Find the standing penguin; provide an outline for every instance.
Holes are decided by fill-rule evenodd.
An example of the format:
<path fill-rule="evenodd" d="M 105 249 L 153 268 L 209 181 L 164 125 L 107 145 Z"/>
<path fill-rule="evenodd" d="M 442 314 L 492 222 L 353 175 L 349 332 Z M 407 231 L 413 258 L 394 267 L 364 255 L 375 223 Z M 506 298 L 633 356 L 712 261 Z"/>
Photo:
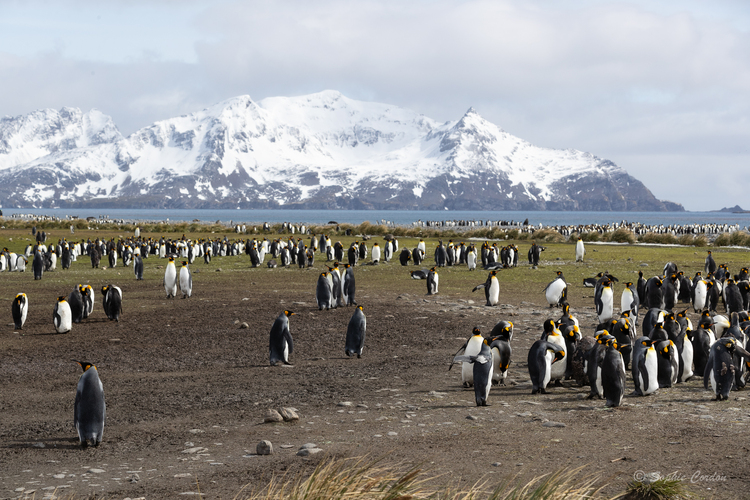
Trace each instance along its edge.
<path fill-rule="evenodd" d="M 179 282 L 180 290 L 183 296 L 183 299 L 191 297 L 192 291 L 192 275 L 189 269 L 187 261 L 183 261 L 179 276 Z"/>
<path fill-rule="evenodd" d="M 597 289 L 595 296 L 595 301 L 596 311 L 600 323 L 604 323 L 610 320 L 613 316 L 613 293 L 611 283 L 609 280 L 605 280 L 602 284 L 602 286 Z"/>
<path fill-rule="evenodd" d="M 473 245 L 469 248 L 466 259 L 468 270 L 472 271 L 476 269 L 476 253 L 474 245 Z"/>
<path fill-rule="evenodd" d="M 104 295 L 103 304 L 104 311 L 109 320 L 113 320 L 119 323 L 119 317 L 122 311 L 122 292 L 119 287 L 112 285 L 107 285 L 102 288 L 102 294 Z"/>
<path fill-rule="evenodd" d="M 33 272 L 35 280 L 41 280 L 43 276 L 45 266 L 44 261 L 44 257 L 41 249 L 41 245 L 37 245 L 33 258 L 32 267 Z"/>
<path fill-rule="evenodd" d="M 286 310 L 277 317 L 273 324 L 270 332 L 269 351 L 270 362 L 271 366 L 276 366 L 278 362 L 282 362 L 283 364 L 290 365 L 289 356 L 293 351 L 293 340 L 290 331 L 288 318 L 296 313 Z"/>
<path fill-rule="evenodd" d="M 378 243 L 374 243 L 372 248 L 371 255 L 371 260 L 373 264 L 377 264 L 379 262 L 381 254 L 381 251 L 379 246 Z"/>
<path fill-rule="evenodd" d="M 319 276 L 316 286 L 316 301 L 320 311 L 324 309 L 328 310 L 333 307 L 333 295 L 328 272 L 322 272 Z"/>
<path fill-rule="evenodd" d="M 98 375 L 97 368 L 91 363 L 73 360 L 83 368 L 83 373 L 79 379 L 77 386 L 74 408 L 74 425 L 77 431 L 81 446 L 85 448 L 89 445 L 97 446 L 101 443 L 106 416 L 106 406 L 104 396 L 103 385 Z"/>
<path fill-rule="evenodd" d="M 557 271 L 557 277 L 545 287 L 544 291 L 546 299 L 550 307 L 561 305 L 566 302 L 567 296 L 567 284 L 563 276 L 562 271 Z"/>
<path fill-rule="evenodd" d="M 166 267 L 163 283 L 167 294 L 167 299 L 171 298 L 176 297 L 177 291 L 177 273 L 174 261 L 174 257 L 170 256 L 169 261 Z"/>
<path fill-rule="evenodd" d="M 674 386 L 677 382 L 679 366 L 679 359 L 677 349 L 671 340 L 663 340 L 656 343 L 656 349 L 658 353 L 658 380 L 660 388 L 666 388 Z"/>
<path fill-rule="evenodd" d="M 82 321 L 84 312 L 84 305 L 82 295 L 79 289 L 80 285 L 78 287 L 74 287 L 73 291 L 69 294 L 68 299 L 68 303 L 70 307 L 72 319 L 73 323 L 79 323 Z"/>
<path fill-rule="evenodd" d="M 633 380 L 635 385 L 635 394 L 641 396 L 647 396 L 657 391 L 659 387 L 658 376 L 658 365 L 657 354 L 653 346 L 656 342 L 645 336 L 636 340 L 633 350 L 632 371 Z"/>
<path fill-rule="evenodd" d="M 708 277 L 708 275 L 716 272 L 717 266 L 712 256 L 712 253 L 709 249 L 704 265 L 704 272 Z"/>
<path fill-rule="evenodd" d="M 435 266 L 429 270 L 426 281 L 427 285 L 427 295 L 434 295 L 438 293 L 439 276 L 437 272 Z"/>
<path fill-rule="evenodd" d="M 493 372 L 492 354 L 486 339 L 482 339 L 479 353 L 475 355 L 464 355 L 455 357 L 454 362 L 462 361 L 465 366 L 472 366 L 472 376 L 475 394 L 475 401 L 477 406 L 487 406 L 487 401 L 492 384 Z"/>
<path fill-rule="evenodd" d="M 617 349 L 617 343 L 615 339 L 609 339 L 607 342 L 604 358 L 601 369 L 601 379 L 603 392 L 607 407 L 620 407 L 623 398 L 626 378 L 624 361 L 622 355 Z"/>
<path fill-rule="evenodd" d="M 633 318 L 637 325 L 638 307 L 640 302 L 635 285 L 631 282 L 626 282 L 621 297 L 621 312 L 633 311 Z"/>
<path fill-rule="evenodd" d="M 583 241 L 581 237 L 579 235 L 576 245 L 575 252 L 576 262 L 583 262 L 584 260 L 585 250 Z"/>
<path fill-rule="evenodd" d="M 710 386 L 716 396 L 715 400 L 719 401 L 726 400 L 735 382 L 735 367 L 733 363 L 733 358 L 736 353 L 750 360 L 750 354 L 732 337 L 719 338 L 711 347 L 708 361 L 705 368 L 704 377 L 704 388 L 708 389 L 710 384 Z"/>
<path fill-rule="evenodd" d="M 25 293 L 18 293 L 12 301 L 12 314 L 15 330 L 20 330 L 22 329 L 26 319 L 28 311 L 28 300 Z"/>
<path fill-rule="evenodd" d="M 143 261 L 141 255 L 136 255 L 133 261 L 133 268 L 136 280 L 143 280 Z"/>
<path fill-rule="evenodd" d="M 359 305 L 355 310 L 351 318 L 347 328 L 345 348 L 345 354 L 348 356 L 355 354 L 360 358 L 363 350 L 366 332 L 366 318 L 363 312 L 363 306 Z"/>
<path fill-rule="evenodd" d="M 511 362 L 512 350 L 509 339 L 507 338 L 499 337 L 492 340 L 490 346 L 492 357 L 493 369 L 492 374 L 492 382 L 495 384 L 505 385 L 505 381 L 508 374 L 508 369 Z"/>
<path fill-rule="evenodd" d="M 83 303 L 83 317 L 84 319 L 89 317 L 93 311 L 94 303 L 94 291 L 90 285 L 79 285 L 79 290 L 81 294 Z"/>
<path fill-rule="evenodd" d="M 489 274 L 485 283 L 476 286 L 472 291 L 473 292 L 479 289 L 484 288 L 486 299 L 486 306 L 492 306 L 497 305 L 499 298 L 499 284 L 498 280 L 496 276 L 496 270 L 492 270 Z"/>
<path fill-rule="evenodd" d="M 478 326 L 472 330 L 472 335 L 458 351 L 454 359 L 449 367 L 449 371 L 456 362 L 462 362 L 462 383 L 464 387 L 470 387 L 474 384 L 473 375 L 473 367 L 471 361 L 460 360 L 456 361 L 456 357 L 463 351 L 463 354 L 470 357 L 478 355 L 481 351 L 481 344 L 485 341 Z"/>
<path fill-rule="evenodd" d="M 345 293 L 347 306 L 352 305 L 357 305 L 355 298 L 356 288 L 356 284 L 354 274 L 354 268 L 347 263 L 345 266 L 345 271 L 342 277 L 342 293 Z"/>
<path fill-rule="evenodd" d="M 547 394 L 546 388 L 551 376 L 551 365 L 564 357 L 564 353 L 561 348 L 555 344 L 539 339 L 530 348 L 527 359 L 529 372 L 532 384 L 532 394 Z"/>
<path fill-rule="evenodd" d="M 72 327 L 72 316 L 71 309 L 65 297 L 63 296 L 59 296 L 53 312 L 53 322 L 56 332 L 61 334 L 64 333 L 68 333 Z"/>
<path fill-rule="evenodd" d="M 553 319 L 547 319 L 543 325 L 543 331 L 541 339 L 554 344 L 558 346 L 559 349 L 563 351 L 563 355 L 561 359 L 551 367 L 549 376 L 550 376 L 549 380 L 554 381 L 556 386 L 562 386 L 561 380 L 566 376 L 568 359 L 567 352 L 567 344 L 562 334 L 555 323 Z"/>

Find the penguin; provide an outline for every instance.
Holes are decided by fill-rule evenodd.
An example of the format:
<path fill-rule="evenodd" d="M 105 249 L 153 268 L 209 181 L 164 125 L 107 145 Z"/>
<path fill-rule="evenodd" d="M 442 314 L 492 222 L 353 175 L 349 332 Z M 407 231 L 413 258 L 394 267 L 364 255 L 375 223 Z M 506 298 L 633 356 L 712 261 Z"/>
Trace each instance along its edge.
<path fill-rule="evenodd" d="M 610 280 L 606 280 L 598 290 L 595 295 L 595 301 L 596 311 L 600 323 L 604 323 L 610 320 L 613 316 L 613 292 Z"/>
<path fill-rule="evenodd" d="M 540 261 L 540 256 L 541 252 L 545 250 L 545 247 L 540 246 L 535 243 L 533 243 L 528 253 L 529 264 L 534 267 L 538 266 Z"/>
<path fill-rule="evenodd" d="M 663 340 L 657 342 L 655 346 L 656 350 L 659 354 L 658 359 L 658 380 L 660 388 L 666 388 L 671 387 L 676 384 L 678 376 L 679 362 L 677 350 L 674 344 L 671 340 Z"/>
<path fill-rule="evenodd" d="M 81 294 L 83 305 L 83 320 L 89 317 L 93 311 L 94 301 L 94 293 L 92 287 L 89 285 L 79 285 L 79 290 Z"/>
<path fill-rule="evenodd" d="M 750 354 L 737 341 L 734 337 L 727 337 L 716 340 L 711 347 L 709 356 L 704 374 L 704 388 L 708 389 L 710 384 L 712 390 L 716 396 L 715 401 L 727 400 L 730 391 L 735 383 L 736 375 L 736 368 L 733 362 L 736 353 L 748 360 L 750 359 Z"/>
<path fill-rule="evenodd" d="M 56 332 L 60 334 L 67 333 L 72 329 L 72 316 L 71 309 L 65 297 L 63 296 L 59 296 L 53 312 L 53 322 Z"/>
<path fill-rule="evenodd" d="M 620 407 L 624 394 L 626 377 L 623 356 L 617 349 L 618 345 L 616 339 L 609 339 L 606 344 L 604 357 L 601 368 L 601 381 L 603 392 L 607 407 Z"/>
<path fill-rule="evenodd" d="M 319 310 L 330 310 L 333 306 L 333 296 L 331 286 L 331 282 L 328 278 L 329 273 L 323 271 L 319 276 L 316 287 L 316 300 Z"/>
<path fill-rule="evenodd" d="M 618 320 L 612 319 L 610 322 L 609 330 L 611 335 L 614 336 L 617 343 L 617 350 L 622 355 L 626 370 L 629 367 L 632 359 L 632 352 L 634 339 L 628 318 L 622 318 Z"/>
<path fill-rule="evenodd" d="M 434 295 L 438 293 L 439 276 L 437 272 L 435 266 L 429 270 L 427 277 L 427 295 Z"/>
<path fill-rule="evenodd" d="M 344 274 L 342 277 L 342 293 L 346 298 L 345 304 L 348 306 L 351 305 L 357 305 L 355 298 L 356 289 L 356 285 L 354 273 L 354 268 L 348 264 L 346 264 Z"/>
<path fill-rule="evenodd" d="M 136 255 L 133 260 L 133 268 L 136 280 L 143 280 L 143 261 L 141 255 Z"/>
<path fill-rule="evenodd" d="M 410 275 L 412 279 L 418 280 L 427 279 L 428 271 L 423 269 L 424 270 L 412 271 L 411 270 Z"/>
<path fill-rule="evenodd" d="M 458 351 L 454 357 L 454 359 L 449 367 L 449 372 L 455 363 L 462 362 L 462 369 L 461 376 L 463 387 L 470 387 L 474 385 L 473 372 L 473 364 L 471 361 L 461 360 L 456 361 L 456 357 L 463 352 L 464 356 L 471 357 L 476 356 L 480 354 L 484 340 L 479 327 L 474 327 L 472 333 L 472 335 Z"/>
<path fill-rule="evenodd" d="M 501 320 L 495 325 L 490 333 L 489 338 L 492 341 L 499 338 L 510 342 L 513 337 L 513 330 L 514 326 L 512 322 Z"/>
<path fill-rule="evenodd" d="M 484 288 L 485 292 L 487 306 L 494 306 L 498 304 L 499 300 L 499 283 L 496 274 L 497 271 L 493 270 L 489 274 L 485 283 L 476 286 L 472 291 L 472 292 L 476 291 L 481 288 Z"/>
<path fill-rule="evenodd" d="M 583 286 L 587 288 L 595 288 L 598 281 L 598 278 L 594 277 L 592 278 L 583 278 Z"/>
<path fill-rule="evenodd" d="M 102 293 L 104 297 L 103 304 L 104 311 L 109 320 L 113 320 L 119 323 L 119 317 L 122 311 L 122 292 L 119 287 L 112 285 L 109 285 L 102 287 Z"/>
<path fill-rule="evenodd" d="M 562 349 L 555 344 L 539 339 L 531 347 L 529 351 L 527 360 L 529 373 L 532 384 L 532 394 L 547 394 L 546 388 L 551 376 L 551 368 L 554 363 L 562 359 L 564 355 Z"/>
<path fill-rule="evenodd" d="M 486 339 L 482 339 L 479 353 L 475 355 L 464 355 L 455 357 L 453 362 L 462 361 L 464 367 L 468 366 L 472 366 L 472 376 L 475 394 L 475 401 L 477 406 L 487 406 L 487 401 L 491 387 L 493 378 L 493 366 L 491 350 Z"/>
<path fill-rule="evenodd" d="M 580 326 L 578 320 L 570 311 L 570 305 L 565 302 L 562 306 L 562 314 L 558 322 L 561 326 L 565 325 L 566 326 Z"/>
<path fill-rule="evenodd" d="M 576 258 L 575 262 L 583 262 L 585 253 L 584 243 L 581 237 L 579 236 L 577 240 L 575 251 L 575 258 Z"/>
<path fill-rule="evenodd" d="M 710 250 L 707 252 L 707 256 L 704 263 L 704 273 L 707 275 L 715 273 L 717 269 L 717 266 L 712 256 L 712 252 Z"/>
<path fill-rule="evenodd" d="M 329 267 L 329 277 L 331 278 L 332 284 L 333 307 L 346 306 L 345 302 L 343 301 L 342 292 L 341 274 L 338 268 L 339 263 L 335 260 L 333 267 Z"/>
<path fill-rule="evenodd" d="M 167 294 L 167 299 L 171 298 L 176 297 L 177 291 L 177 273 L 174 260 L 174 257 L 170 256 L 169 261 L 166 267 L 163 283 Z"/>
<path fill-rule="evenodd" d="M 109 267 L 111 268 L 115 268 L 117 264 L 117 252 L 115 249 L 111 249 L 113 250 L 108 251 L 108 255 Z"/>
<path fill-rule="evenodd" d="M 19 254 L 16 260 L 16 271 L 19 272 L 25 272 L 28 261 L 25 255 L 23 255 Z"/>
<path fill-rule="evenodd" d="M 654 308 L 665 309 L 665 299 L 664 295 L 665 293 L 662 287 L 663 283 L 662 278 L 655 276 L 646 281 L 644 296 L 639 296 L 647 308 Z"/>
<path fill-rule="evenodd" d="M 416 247 L 412 252 L 412 261 L 415 266 L 419 266 L 422 262 L 424 259 L 424 255 L 425 255 L 424 251 Z"/>
<path fill-rule="evenodd" d="M 567 284 L 563 276 L 562 271 L 557 271 L 557 277 L 545 287 L 544 291 L 546 299 L 550 307 L 561 305 L 566 302 L 567 296 Z"/>
<path fill-rule="evenodd" d="M 472 271 L 476 269 L 476 252 L 473 245 L 472 245 L 468 251 L 466 258 L 467 265 L 468 271 Z"/>
<path fill-rule="evenodd" d="M 740 313 L 739 312 L 744 310 L 744 301 L 740 289 L 736 283 L 732 278 L 726 280 L 724 287 L 724 301 L 728 315 L 734 312 Z"/>
<path fill-rule="evenodd" d="M 12 316 L 14 323 L 14 330 L 21 330 L 26 320 L 28 311 L 28 299 L 25 293 L 18 293 L 12 301 Z"/>
<path fill-rule="evenodd" d="M 78 381 L 74 406 L 74 425 L 78 434 L 80 445 L 85 448 L 90 445 L 97 446 L 101 444 L 106 417 L 106 407 L 103 388 L 96 366 L 88 362 L 74 360 L 84 370 Z"/>
<path fill-rule="evenodd" d="M 572 325 L 560 325 L 559 329 L 560 329 L 566 345 L 566 349 L 567 367 L 565 373 L 565 381 L 574 378 L 573 359 L 579 347 L 582 337 L 578 325 L 574 324 Z"/>
<path fill-rule="evenodd" d="M 79 289 L 80 285 L 74 288 L 69 295 L 67 300 L 70 307 L 72 319 L 73 323 L 79 323 L 83 320 L 84 306 L 82 295 Z"/>
<path fill-rule="evenodd" d="M 667 262 L 664 267 L 662 275 L 665 276 L 669 276 L 672 274 L 676 274 L 678 269 L 677 268 L 676 264 L 672 262 Z"/>
<path fill-rule="evenodd" d="M 289 361 L 289 355 L 293 353 L 293 340 L 290 332 L 289 323 L 289 317 L 296 314 L 285 309 L 276 319 L 273 324 L 270 332 L 269 347 L 270 366 L 275 366 L 280 362 L 286 365 L 292 365 Z"/>
<path fill-rule="evenodd" d="M 635 285 L 631 282 L 626 282 L 621 297 L 621 312 L 633 311 L 633 318 L 637 323 L 638 307 L 640 302 Z"/>
<path fill-rule="evenodd" d="M 508 369 L 511 362 L 512 350 L 510 344 L 509 339 L 498 337 L 491 341 L 490 346 L 492 357 L 492 383 L 496 385 L 504 385 L 508 374 Z"/>
<path fill-rule="evenodd" d="M 356 354 L 357 358 L 361 358 L 365 340 L 366 330 L 366 319 L 362 305 L 356 307 L 355 311 L 350 320 L 347 328 L 345 348 L 345 354 L 349 356 Z"/>
<path fill-rule="evenodd" d="M 609 334 L 607 330 L 601 330 L 596 337 L 596 341 L 592 348 L 588 351 L 585 366 L 590 388 L 590 392 L 586 399 L 592 399 L 596 398 L 601 399 L 604 397 L 604 393 L 601 376 L 607 342 L 615 338 Z"/>
<path fill-rule="evenodd" d="M 696 313 L 700 313 L 707 306 L 707 302 L 708 290 L 707 281 L 703 280 L 698 280 L 693 290 L 692 298 L 693 308 Z"/>
<path fill-rule="evenodd" d="M 550 381 L 554 381 L 556 386 L 562 386 L 561 380 L 565 377 L 567 370 L 567 364 L 568 360 L 567 353 L 567 344 L 562 334 L 555 323 L 553 319 L 547 319 L 543 325 L 543 331 L 541 339 L 554 344 L 558 346 L 559 349 L 563 351 L 563 355 L 561 359 L 551 367 L 550 374 Z"/>
<path fill-rule="evenodd" d="M 377 264 L 379 262 L 381 255 L 381 251 L 379 246 L 378 243 L 374 243 L 371 252 L 371 260 L 373 264 Z"/>
<path fill-rule="evenodd" d="M 657 354 L 654 346 L 655 342 L 648 337 L 643 336 L 637 339 L 635 343 L 633 351 L 632 370 L 632 375 L 635 386 L 635 394 L 639 396 L 646 396 L 652 394 L 657 391 L 659 387 L 658 378 L 658 365 Z"/>
<path fill-rule="evenodd" d="M 34 276 L 34 280 L 41 280 L 43 276 L 44 270 L 44 259 L 43 255 L 41 251 L 41 246 L 37 245 L 34 255 L 32 263 L 32 269 Z"/>
<path fill-rule="evenodd" d="M 187 261 L 183 261 L 182 264 L 179 275 L 179 284 L 183 299 L 191 297 L 192 293 L 192 275 L 189 269 Z"/>
<path fill-rule="evenodd" d="M 402 266 L 406 266 L 411 259 L 411 253 L 407 248 L 403 248 L 400 254 L 399 255 L 399 260 Z"/>
<path fill-rule="evenodd" d="M 701 374 L 705 372 L 710 352 L 711 345 L 714 343 L 716 339 L 713 331 L 710 327 L 704 328 L 703 326 L 699 326 L 692 334 L 691 342 L 693 349 L 693 356 L 694 372 L 697 374 Z"/>

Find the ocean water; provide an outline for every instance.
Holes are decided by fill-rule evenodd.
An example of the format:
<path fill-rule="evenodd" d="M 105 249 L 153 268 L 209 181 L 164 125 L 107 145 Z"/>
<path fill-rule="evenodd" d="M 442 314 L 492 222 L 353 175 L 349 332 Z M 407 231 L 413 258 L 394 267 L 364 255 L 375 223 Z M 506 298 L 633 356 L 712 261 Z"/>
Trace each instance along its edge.
<path fill-rule="evenodd" d="M 574 212 L 552 211 L 455 211 L 341 210 L 209 210 L 148 209 L 14 209 L 2 208 L 5 217 L 15 214 L 49 215 L 63 218 L 67 216 L 88 217 L 105 217 L 130 221 L 191 221 L 195 219 L 206 222 L 235 223 L 251 225 L 260 225 L 264 222 L 271 224 L 284 222 L 320 225 L 330 222 L 357 224 L 367 221 L 373 224 L 387 223 L 402 226 L 410 226 L 417 221 L 474 220 L 510 221 L 521 222 L 528 219 L 529 224 L 551 226 L 558 225 L 603 224 L 623 221 L 644 223 L 650 225 L 676 225 L 713 223 L 737 224 L 742 228 L 750 227 L 750 213 L 694 212 Z"/>

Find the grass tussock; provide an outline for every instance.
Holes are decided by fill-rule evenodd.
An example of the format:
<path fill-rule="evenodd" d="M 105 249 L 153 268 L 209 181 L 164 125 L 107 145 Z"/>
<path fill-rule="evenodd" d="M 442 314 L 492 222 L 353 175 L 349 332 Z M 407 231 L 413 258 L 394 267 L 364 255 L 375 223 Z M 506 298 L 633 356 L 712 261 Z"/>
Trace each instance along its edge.
<path fill-rule="evenodd" d="M 648 233 L 639 236 L 638 241 L 642 243 L 667 244 L 678 244 L 678 240 L 675 236 L 671 234 L 666 234 Z"/>
<path fill-rule="evenodd" d="M 692 498 L 690 493 L 682 481 L 678 479 L 662 478 L 651 482 L 635 481 L 628 484 L 625 498 L 629 500 L 680 500 Z"/>
<path fill-rule="evenodd" d="M 406 469 L 382 465 L 376 460 L 372 461 L 365 458 L 338 459 L 331 458 L 321 462 L 308 477 L 302 474 L 293 479 L 282 476 L 271 480 L 268 485 L 256 491 L 242 491 L 235 496 L 235 500 L 397 500 L 433 499 L 438 500 L 489 500 L 556 499 L 589 500 L 612 498 L 601 493 L 604 486 L 596 476 L 582 474 L 582 468 L 563 470 L 535 478 L 527 482 L 511 480 L 506 480 L 494 488 L 490 488 L 487 481 L 481 481 L 466 490 L 440 484 L 443 476 L 432 476 L 416 467 Z"/>
<path fill-rule="evenodd" d="M 732 233 L 724 233 L 717 237 L 713 244 L 716 246 L 737 246 L 750 247 L 750 234 L 743 231 L 736 231 Z"/>
<path fill-rule="evenodd" d="M 609 242 L 623 243 L 627 243 L 632 244 L 636 242 L 636 238 L 632 231 L 624 228 L 619 228 L 613 232 L 605 233 L 603 240 Z"/>

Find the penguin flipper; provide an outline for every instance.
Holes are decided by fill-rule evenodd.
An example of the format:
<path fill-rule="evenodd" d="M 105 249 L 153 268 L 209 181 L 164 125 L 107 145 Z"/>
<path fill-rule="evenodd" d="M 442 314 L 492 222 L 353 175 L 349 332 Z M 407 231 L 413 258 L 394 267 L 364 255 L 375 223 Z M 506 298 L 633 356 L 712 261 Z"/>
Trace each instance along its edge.
<path fill-rule="evenodd" d="M 293 353 L 293 340 L 290 332 L 288 328 L 285 328 L 283 332 L 283 336 L 286 341 L 287 341 L 288 347 L 288 353 L 291 354 Z"/>
<path fill-rule="evenodd" d="M 477 286 L 473 288 L 472 292 L 474 292 L 480 289 L 484 289 L 486 286 L 486 284 L 482 283 L 484 284 L 477 285 Z"/>
<path fill-rule="evenodd" d="M 450 365 L 449 366 L 449 371 L 451 370 L 453 365 L 458 362 L 456 360 L 456 359 L 463 350 L 464 352 L 468 344 L 468 341 L 466 341 L 466 342 L 457 352 L 454 356 L 454 358 Z"/>

